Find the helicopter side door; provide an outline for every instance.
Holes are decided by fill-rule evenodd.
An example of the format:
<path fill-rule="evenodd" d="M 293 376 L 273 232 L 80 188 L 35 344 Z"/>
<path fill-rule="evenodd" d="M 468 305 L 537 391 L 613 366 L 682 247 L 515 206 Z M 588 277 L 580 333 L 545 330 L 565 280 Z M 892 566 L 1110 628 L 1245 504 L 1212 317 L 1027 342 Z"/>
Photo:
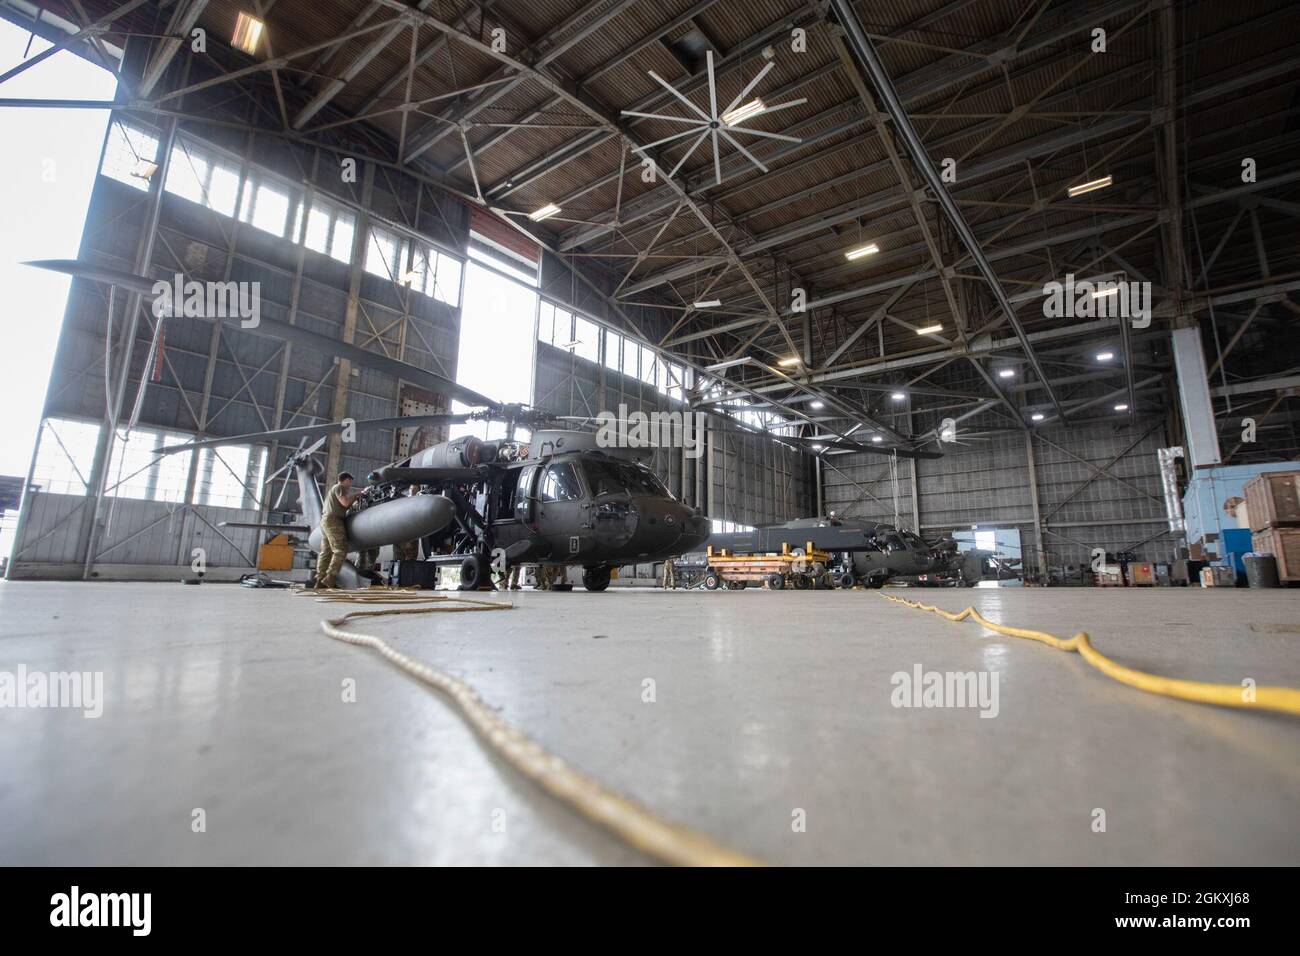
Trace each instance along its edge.
<path fill-rule="evenodd" d="M 588 518 L 588 504 L 575 461 L 553 461 L 546 465 L 538 480 L 536 496 L 536 522 L 539 532 L 549 541 L 551 557 L 562 560 L 570 556 L 576 561 L 590 541 Z"/>

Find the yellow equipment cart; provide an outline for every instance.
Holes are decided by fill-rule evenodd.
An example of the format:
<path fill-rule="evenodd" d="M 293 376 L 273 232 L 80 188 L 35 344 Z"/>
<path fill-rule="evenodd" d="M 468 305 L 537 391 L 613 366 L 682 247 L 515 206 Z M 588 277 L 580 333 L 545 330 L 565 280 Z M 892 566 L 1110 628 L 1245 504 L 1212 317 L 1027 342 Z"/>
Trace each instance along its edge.
<path fill-rule="evenodd" d="M 834 585 L 829 568 L 832 557 L 829 553 L 815 549 L 811 542 L 806 542 L 804 548 L 792 550 L 788 542 L 783 544 L 780 553 L 734 555 L 723 549 L 715 552 L 711 545 L 707 550 L 707 567 L 704 579 L 704 587 L 709 590 L 726 589 L 741 589 L 755 584 L 777 591 L 788 587 L 796 589 L 831 589 Z"/>

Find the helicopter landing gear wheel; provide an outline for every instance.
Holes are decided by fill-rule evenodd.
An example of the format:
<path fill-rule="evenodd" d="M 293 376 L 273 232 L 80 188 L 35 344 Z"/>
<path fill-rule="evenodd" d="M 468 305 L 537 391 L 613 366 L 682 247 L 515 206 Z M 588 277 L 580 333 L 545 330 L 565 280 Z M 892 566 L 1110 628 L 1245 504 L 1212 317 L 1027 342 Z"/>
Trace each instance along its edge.
<path fill-rule="evenodd" d="M 780 590 L 784 588 L 785 584 L 784 577 L 778 573 L 771 573 L 766 579 L 766 586 L 771 590 Z"/>
<path fill-rule="evenodd" d="M 582 581 L 585 589 L 591 592 L 602 592 L 610 585 L 612 570 L 609 566 L 596 566 L 584 569 Z"/>
<path fill-rule="evenodd" d="M 840 588 L 845 590 L 852 589 L 857 583 L 854 575 L 850 572 L 845 572 L 839 576 L 837 584 Z"/>
<path fill-rule="evenodd" d="M 487 559 L 482 555 L 472 555 L 465 558 L 460 567 L 460 579 L 459 590 L 466 591 L 475 591 L 485 586 L 490 580 L 490 569 Z"/>
<path fill-rule="evenodd" d="M 792 581 L 794 588 L 798 590 L 808 590 L 811 586 L 811 581 L 807 574 L 800 573 L 793 576 Z"/>
<path fill-rule="evenodd" d="M 704 585 L 707 590 L 718 590 L 722 583 L 722 580 L 719 574 L 715 571 L 709 569 L 704 578 Z"/>

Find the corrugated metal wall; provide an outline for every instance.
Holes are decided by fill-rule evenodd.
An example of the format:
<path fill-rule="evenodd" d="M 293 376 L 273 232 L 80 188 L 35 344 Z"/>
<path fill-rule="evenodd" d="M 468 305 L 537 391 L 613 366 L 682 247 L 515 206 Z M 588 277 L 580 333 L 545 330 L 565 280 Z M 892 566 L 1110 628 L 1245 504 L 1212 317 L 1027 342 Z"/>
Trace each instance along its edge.
<path fill-rule="evenodd" d="M 1029 445 L 1031 440 L 1044 550 L 1051 565 L 1088 565 L 1093 547 L 1113 552 L 1133 550 L 1144 560 L 1168 561 L 1174 558 L 1174 539 L 1167 534 L 1156 450 L 1164 445 L 1164 419 L 1139 419 L 1131 425 L 1086 423 L 1067 428 L 1049 428 L 977 435 L 943 446 L 944 458 L 916 461 L 917 489 L 915 508 L 923 535 L 931 538 L 973 525 L 1020 528 L 1026 566 L 1037 569 Z M 862 454 L 828 455 L 823 466 L 825 507 L 843 514 L 893 524 L 895 499 L 888 458 Z M 915 529 L 911 462 L 898 462 L 898 510 L 902 527 Z"/>

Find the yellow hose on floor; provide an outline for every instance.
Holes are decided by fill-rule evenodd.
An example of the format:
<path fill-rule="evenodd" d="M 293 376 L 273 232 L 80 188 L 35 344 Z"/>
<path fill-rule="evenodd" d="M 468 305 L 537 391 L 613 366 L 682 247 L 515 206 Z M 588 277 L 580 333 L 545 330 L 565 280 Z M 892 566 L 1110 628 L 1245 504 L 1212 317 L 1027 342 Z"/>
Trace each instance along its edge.
<path fill-rule="evenodd" d="M 694 866 L 759 866 L 757 861 L 727 849 L 705 835 L 665 819 L 630 798 L 613 791 L 564 762 L 502 718 L 467 682 L 397 651 L 380 638 L 344 628 L 349 620 L 367 617 L 506 610 L 514 605 L 501 602 L 430 596 L 421 600 L 436 602 L 440 606 L 354 611 L 336 619 L 322 621 L 323 632 L 335 640 L 372 648 L 408 674 L 445 694 L 487 745 L 520 772 L 591 821 L 601 825 L 632 846 L 670 864 Z M 353 598 L 337 593 L 321 596 L 323 600 L 355 603 L 390 603 L 395 595 L 373 595 L 358 591 Z"/>
<path fill-rule="evenodd" d="M 1092 666 L 1116 681 L 1153 694 L 1197 702 L 1246 709 L 1264 709 L 1300 716 L 1300 688 L 1263 686 L 1252 689 L 1254 700 L 1248 700 L 1246 688 L 1228 684 L 1216 684 L 1163 677 L 1126 667 L 1110 659 L 1094 648 L 1086 632 L 1080 632 L 1066 640 L 1044 632 L 1002 625 L 986 620 L 972 605 L 957 614 L 907 599 L 881 594 L 885 599 L 917 609 L 932 612 L 952 622 L 959 622 L 970 617 L 984 627 L 1004 635 L 1035 640 L 1060 650 L 1077 652 Z"/>

